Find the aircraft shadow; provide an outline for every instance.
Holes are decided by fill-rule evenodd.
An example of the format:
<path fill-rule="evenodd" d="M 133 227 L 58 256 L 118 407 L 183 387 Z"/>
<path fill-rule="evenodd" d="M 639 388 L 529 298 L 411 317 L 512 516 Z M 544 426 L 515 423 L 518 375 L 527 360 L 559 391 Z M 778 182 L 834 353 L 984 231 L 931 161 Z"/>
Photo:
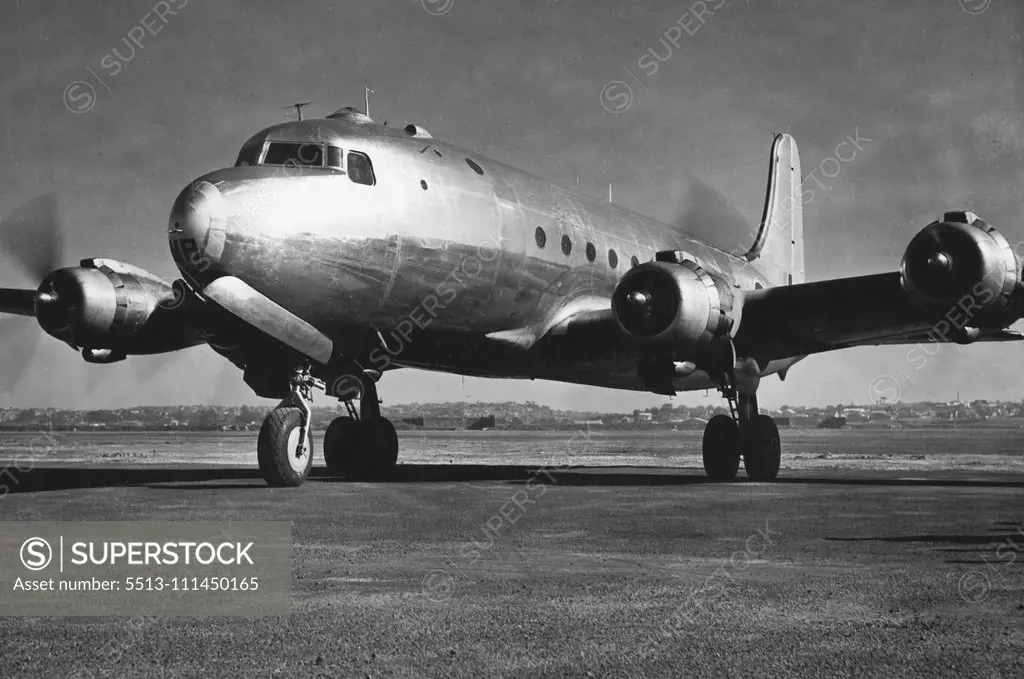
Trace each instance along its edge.
<path fill-rule="evenodd" d="M 1012 533 L 1001 535 L 971 535 L 935 534 L 875 537 L 826 537 L 825 541 L 848 542 L 884 542 L 917 543 L 953 544 L 964 545 L 995 545 L 1015 536 L 1020 540 L 1020 536 Z M 980 549 L 942 549 L 941 551 L 954 551 L 959 552 L 984 551 Z"/>
<path fill-rule="evenodd" d="M 534 477 L 541 482 L 569 486 L 638 486 L 699 485 L 711 483 L 700 470 L 644 467 L 569 467 L 542 469 L 536 465 L 473 465 L 400 464 L 389 477 L 367 481 L 386 483 L 449 483 L 485 481 L 523 483 Z M 256 468 L 236 467 L 136 468 L 46 467 L 19 474 L 6 484 L 11 494 L 119 486 L 142 486 L 165 489 L 193 488 L 215 490 L 238 490 L 265 486 L 260 474 Z M 772 485 L 806 484 L 847 486 L 944 487 L 1001 487 L 1024 488 L 1024 477 L 1016 476 L 1012 479 L 893 478 L 880 473 L 856 476 L 843 476 L 841 472 L 831 476 L 822 476 L 818 473 L 796 472 L 794 476 L 777 479 Z M 325 468 L 315 467 L 311 475 L 311 482 L 350 483 L 349 479 L 332 476 Z M 755 483 L 746 479 L 742 472 L 735 483 Z"/>
<path fill-rule="evenodd" d="M 979 565 L 1011 565 L 1024 566 L 1024 559 L 1019 558 L 1024 547 L 1023 533 L 1011 529 L 1024 527 L 1024 523 L 997 522 L 994 528 L 990 528 L 988 534 L 929 534 L 894 536 L 844 537 L 826 537 L 825 541 L 844 542 L 871 542 L 920 543 L 936 545 L 933 551 L 943 554 L 949 554 L 951 558 L 944 561 L 948 564 Z M 941 547 L 937 545 L 966 545 L 963 547 Z M 977 554 L 977 558 L 970 557 Z"/>

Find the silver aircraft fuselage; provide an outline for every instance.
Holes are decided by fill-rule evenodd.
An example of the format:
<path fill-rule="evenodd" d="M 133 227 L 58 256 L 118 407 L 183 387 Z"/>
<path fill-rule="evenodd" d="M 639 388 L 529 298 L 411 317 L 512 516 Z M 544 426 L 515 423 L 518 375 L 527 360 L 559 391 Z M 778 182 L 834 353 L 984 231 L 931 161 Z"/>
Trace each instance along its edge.
<path fill-rule="evenodd" d="M 243 148 L 257 151 L 276 141 L 317 144 L 365 154 L 372 163 L 374 185 L 356 183 L 343 168 L 256 164 L 225 168 L 201 176 L 179 195 L 171 215 L 199 214 L 186 229 L 170 229 L 171 250 L 184 277 L 198 287 L 220 275 L 233 275 L 331 337 L 335 345 L 370 368 L 411 367 L 490 377 L 539 378 L 626 389 L 646 389 L 636 372 L 640 350 L 594 340 L 565 351 L 545 340 L 561 319 L 581 311 L 606 307 L 618 280 L 635 264 L 652 260 L 658 251 L 683 250 L 741 291 L 769 285 L 761 273 L 744 259 L 724 252 L 656 220 L 579 193 L 434 138 L 411 126 L 404 129 L 378 125 L 361 116 L 341 116 L 276 125 L 254 136 Z M 673 380 L 678 391 L 715 387 L 705 372 Z M 794 361 L 771 362 L 760 374 L 780 372 Z"/>

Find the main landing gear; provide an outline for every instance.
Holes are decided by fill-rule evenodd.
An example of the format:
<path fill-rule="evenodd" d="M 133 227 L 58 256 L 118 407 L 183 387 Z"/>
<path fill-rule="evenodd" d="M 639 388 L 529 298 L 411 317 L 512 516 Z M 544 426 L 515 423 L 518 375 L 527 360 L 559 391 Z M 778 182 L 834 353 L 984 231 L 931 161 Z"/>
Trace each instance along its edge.
<path fill-rule="evenodd" d="M 363 372 L 359 376 L 343 377 L 332 386 L 333 392 L 344 404 L 349 414 L 331 421 L 324 438 L 324 459 L 331 474 L 357 479 L 385 478 L 394 470 L 398 455 L 398 441 L 395 429 L 389 420 L 381 416 L 376 386 L 379 373 Z M 264 420 L 259 436 L 257 449 L 259 469 L 268 484 L 276 487 L 299 486 L 306 480 L 312 468 L 313 447 L 310 429 L 313 387 L 324 388 L 324 382 L 313 376 L 307 364 L 297 369 L 290 381 L 290 393 Z M 357 393 L 361 394 L 358 412 L 351 401 Z M 350 388 L 339 388 L 346 383 Z"/>
<path fill-rule="evenodd" d="M 760 481 L 773 480 L 778 474 L 781 458 L 781 443 L 777 426 L 773 418 L 758 413 L 756 394 L 741 394 L 731 386 L 721 388 L 722 394 L 728 401 L 732 415 L 718 414 L 709 420 L 704 430 L 703 443 L 703 464 L 708 477 L 714 481 L 727 481 L 735 479 L 738 472 L 741 456 L 749 478 Z"/>
<path fill-rule="evenodd" d="M 338 417 L 329 425 L 324 438 L 324 458 L 330 473 L 354 479 L 375 479 L 389 477 L 396 466 L 399 446 L 395 428 L 389 420 L 381 416 L 374 372 L 363 372 L 358 378 L 361 395 L 358 412 L 349 396 L 355 393 L 355 388 L 344 390 L 349 393 L 334 392 L 343 402 L 348 412 L 348 416 Z"/>

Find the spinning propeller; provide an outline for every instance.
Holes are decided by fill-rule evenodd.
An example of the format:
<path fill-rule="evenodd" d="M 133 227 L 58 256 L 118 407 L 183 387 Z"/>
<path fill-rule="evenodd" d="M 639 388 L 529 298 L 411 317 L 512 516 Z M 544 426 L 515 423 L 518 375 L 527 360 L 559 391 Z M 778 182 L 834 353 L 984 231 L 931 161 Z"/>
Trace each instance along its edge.
<path fill-rule="evenodd" d="M 718 190 L 699 180 L 689 180 L 681 202 L 669 223 L 681 232 L 700 239 L 715 247 L 741 258 L 753 245 L 757 236 L 756 224 L 749 220 Z M 657 302 L 666 297 L 666 290 L 658 288 L 654 279 L 636 282 L 638 287 L 622 297 L 622 309 L 639 323 L 662 323 L 664 321 L 652 318 Z"/>
<path fill-rule="evenodd" d="M 732 202 L 716 189 L 699 180 L 690 180 L 673 218 L 669 223 L 677 229 L 702 240 L 717 248 L 724 250 L 736 256 L 742 256 L 748 252 L 753 245 L 757 235 L 757 223 L 745 217 Z"/>
<path fill-rule="evenodd" d="M 14 260 L 38 285 L 37 289 L 0 288 L 0 313 L 34 317 L 39 327 L 16 318 L 0 318 L 0 392 L 10 392 L 17 386 L 32 358 L 40 329 L 81 352 L 84 359 L 92 363 L 109 363 L 140 355 L 165 355 L 203 342 L 202 321 L 192 298 L 182 297 L 186 290 L 135 266 L 108 259 L 83 260 L 79 266 L 60 268 L 62 227 L 54 195 L 46 195 L 24 203 L 0 222 L 0 263 Z M 132 363 L 137 383 L 150 384 L 158 372 L 174 362 L 150 359 Z"/>
<path fill-rule="evenodd" d="M 61 228 L 55 197 L 50 193 L 23 204 L 0 222 L 0 253 L 10 260 L 16 261 L 28 276 L 42 283 L 59 264 L 61 245 Z M 36 328 L 19 319 L 0 319 L 0 391 L 10 391 L 19 381 L 32 356 L 38 332 Z M 59 301 L 52 292 L 36 289 L 0 288 L 0 313 L 36 317 L 40 305 L 56 305 Z"/>

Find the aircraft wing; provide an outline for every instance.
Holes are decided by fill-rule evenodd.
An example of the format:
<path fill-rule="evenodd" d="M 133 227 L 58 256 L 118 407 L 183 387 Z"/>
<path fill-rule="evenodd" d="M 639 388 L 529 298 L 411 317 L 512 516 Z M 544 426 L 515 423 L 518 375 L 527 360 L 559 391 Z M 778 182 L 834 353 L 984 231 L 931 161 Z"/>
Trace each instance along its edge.
<path fill-rule="evenodd" d="M 742 316 L 735 339 L 737 354 L 756 358 L 763 366 L 767 361 L 860 346 L 965 341 L 960 329 L 971 326 L 974 319 L 960 306 L 953 304 L 945 313 L 930 311 L 913 300 L 902 287 L 900 272 L 888 273 L 761 289 L 745 293 Z M 598 358 L 633 344 L 618 327 L 609 301 L 602 305 L 593 297 L 587 303 L 562 316 L 537 338 L 554 355 L 577 360 Z M 1024 340 L 1024 335 L 1001 327 L 983 326 L 970 341 L 983 342 L 1008 342 Z"/>
<path fill-rule="evenodd" d="M 940 342 L 962 341 L 964 337 L 958 330 L 973 325 L 970 300 L 961 305 L 954 303 L 944 312 L 931 312 L 914 301 L 903 289 L 898 272 L 762 289 L 748 293 L 744 303 L 742 320 L 736 337 L 737 351 L 764 361 L 858 346 L 888 344 L 912 344 L 929 341 Z M 971 341 L 1018 341 L 1024 337 L 1000 327 L 983 327 Z"/>
<path fill-rule="evenodd" d="M 980 336 L 973 341 L 980 342 L 1014 342 L 1024 340 L 1024 334 L 1015 331 L 994 329 L 982 329 Z M 914 344 L 929 341 L 933 341 L 928 333 L 923 333 L 916 335 L 906 335 L 897 337 L 887 338 L 876 343 L 882 345 Z"/>

